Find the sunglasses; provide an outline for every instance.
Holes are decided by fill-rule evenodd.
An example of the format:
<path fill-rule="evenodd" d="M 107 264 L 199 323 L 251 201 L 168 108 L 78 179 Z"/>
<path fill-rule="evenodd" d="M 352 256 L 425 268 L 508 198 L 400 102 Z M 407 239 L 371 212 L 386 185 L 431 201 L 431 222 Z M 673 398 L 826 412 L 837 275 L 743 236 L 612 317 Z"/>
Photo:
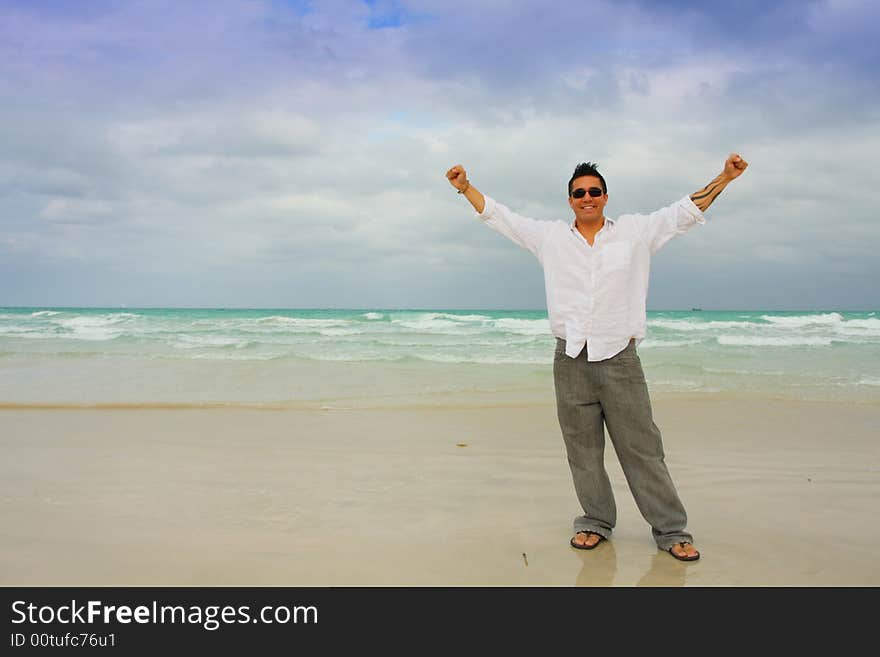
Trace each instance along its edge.
<path fill-rule="evenodd" d="M 573 198 L 582 198 L 588 194 L 591 197 L 595 198 L 599 197 L 603 195 L 602 189 L 598 187 L 590 187 L 589 189 L 577 188 L 570 193 Z"/>

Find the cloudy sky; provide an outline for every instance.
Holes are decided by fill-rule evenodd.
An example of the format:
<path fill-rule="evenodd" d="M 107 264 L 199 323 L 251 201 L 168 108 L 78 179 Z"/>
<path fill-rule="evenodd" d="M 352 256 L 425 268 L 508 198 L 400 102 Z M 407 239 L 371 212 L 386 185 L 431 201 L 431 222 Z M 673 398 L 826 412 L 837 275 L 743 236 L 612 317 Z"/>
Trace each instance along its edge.
<path fill-rule="evenodd" d="M 447 167 L 461 162 L 480 191 L 531 217 L 569 220 L 565 184 L 578 161 L 597 160 L 609 184 L 608 215 L 656 209 L 701 188 L 718 173 L 728 152 L 739 151 L 751 166 L 710 208 L 705 225 L 668 244 L 653 260 L 649 309 L 880 309 L 880 192 L 876 161 L 880 146 L 880 4 L 871 0 L 697 1 L 391 1 L 173 0 L 114 1 L 2 0 L 0 18 L 0 306 L 116 306 L 410 308 L 544 308 L 541 268 L 531 255 L 482 225 L 443 177 Z"/>

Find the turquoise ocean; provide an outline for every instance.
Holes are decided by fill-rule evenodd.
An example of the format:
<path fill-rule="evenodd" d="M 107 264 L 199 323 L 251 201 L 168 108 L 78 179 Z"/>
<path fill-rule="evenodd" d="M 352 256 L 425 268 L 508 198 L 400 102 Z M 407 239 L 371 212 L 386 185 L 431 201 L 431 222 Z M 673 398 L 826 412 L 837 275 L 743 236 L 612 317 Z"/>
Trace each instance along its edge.
<path fill-rule="evenodd" d="M 430 404 L 445 399 L 470 399 L 489 404 L 495 398 L 552 400 L 552 355 L 554 343 L 545 311 L 358 309 L 228 309 L 0 308 L 0 404 L 8 406 L 39 404 L 258 404 L 334 408 L 352 404 Z M 726 395 L 880 403 L 880 312 L 649 311 L 648 333 L 639 350 L 652 394 Z"/>

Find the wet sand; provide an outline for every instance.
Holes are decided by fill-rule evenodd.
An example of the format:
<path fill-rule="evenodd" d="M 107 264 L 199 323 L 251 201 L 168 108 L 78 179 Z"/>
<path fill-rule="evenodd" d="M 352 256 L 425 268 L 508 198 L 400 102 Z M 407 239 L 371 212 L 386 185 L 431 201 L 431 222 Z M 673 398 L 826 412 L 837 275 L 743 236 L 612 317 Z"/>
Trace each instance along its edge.
<path fill-rule="evenodd" d="M 552 403 L 543 398 L 531 403 L 333 410 L 232 408 L 0 409 L 0 585 L 167 585 L 414 586 L 880 586 L 880 528 L 875 521 L 880 490 L 879 405 L 698 397 L 655 398 L 655 418 L 663 433 L 667 463 L 685 504 L 702 560 L 686 565 L 657 550 L 633 502 L 609 443 L 606 459 L 618 503 L 618 525 L 612 539 L 593 551 L 575 551 L 568 546 L 572 518 L 579 512 Z"/>

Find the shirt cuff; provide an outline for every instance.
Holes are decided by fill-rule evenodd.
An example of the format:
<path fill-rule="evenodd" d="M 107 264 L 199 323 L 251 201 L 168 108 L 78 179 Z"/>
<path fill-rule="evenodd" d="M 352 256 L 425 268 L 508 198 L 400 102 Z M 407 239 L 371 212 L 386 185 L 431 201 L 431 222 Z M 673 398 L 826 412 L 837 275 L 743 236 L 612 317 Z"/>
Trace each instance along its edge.
<path fill-rule="evenodd" d="M 697 223 L 702 224 L 706 223 L 703 213 L 696 205 L 690 197 L 689 195 L 683 198 L 680 202 L 681 206 L 692 219 Z"/>
<path fill-rule="evenodd" d="M 484 208 L 482 213 L 477 213 L 477 217 L 482 220 L 485 221 L 491 218 L 492 214 L 494 213 L 496 202 L 490 197 L 484 194 Z"/>

